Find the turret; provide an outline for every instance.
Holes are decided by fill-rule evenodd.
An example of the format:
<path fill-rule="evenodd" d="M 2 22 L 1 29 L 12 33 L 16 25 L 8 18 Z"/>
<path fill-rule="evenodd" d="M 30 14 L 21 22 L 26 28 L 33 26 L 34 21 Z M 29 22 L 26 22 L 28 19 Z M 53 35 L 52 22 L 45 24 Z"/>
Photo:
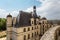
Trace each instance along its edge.
<path fill-rule="evenodd" d="M 49 23 L 48 22 L 48 21 L 44 16 L 42 19 L 42 23 L 45 24 Z"/>
<path fill-rule="evenodd" d="M 9 13 L 9 15 L 7 15 L 7 26 L 12 27 L 12 17 Z"/>
<path fill-rule="evenodd" d="M 35 15 L 36 13 L 36 6 L 33 6 L 33 11 Z"/>
<path fill-rule="evenodd" d="M 9 15 L 7 15 L 7 22 L 6 27 L 7 25 L 6 29 L 7 27 L 7 40 L 12 40 L 12 17 L 9 13 Z"/>
<path fill-rule="evenodd" d="M 37 17 L 36 10 L 36 6 L 33 6 L 33 11 L 34 17 Z"/>

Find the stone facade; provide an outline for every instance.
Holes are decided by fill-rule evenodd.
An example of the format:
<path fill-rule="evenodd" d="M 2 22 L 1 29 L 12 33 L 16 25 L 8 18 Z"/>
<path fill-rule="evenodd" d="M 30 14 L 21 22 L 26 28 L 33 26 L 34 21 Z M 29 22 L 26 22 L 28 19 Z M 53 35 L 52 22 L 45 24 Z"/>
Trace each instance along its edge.
<path fill-rule="evenodd" d="M 36 11 L 36 6 L 33 7 L 33 12 L 30 13 L 26 12 L 20 11 L 18 16 L 13 18 L 12 17 L 10 14 L 7 16 L 7 28 L 6 26 L 7 30 L 7 40 L 39 40 L 42 35 L 51 27 L 53 26 L 47 22 L 49 21 L 45 18 L 40 18 L 40 16 L 37 16 Z"/>

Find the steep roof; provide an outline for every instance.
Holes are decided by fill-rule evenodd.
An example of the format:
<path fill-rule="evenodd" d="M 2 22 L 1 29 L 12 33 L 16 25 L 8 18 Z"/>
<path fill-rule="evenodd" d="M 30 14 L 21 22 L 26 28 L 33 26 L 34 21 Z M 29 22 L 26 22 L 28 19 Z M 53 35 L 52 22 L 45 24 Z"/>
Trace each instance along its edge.
<path fill-rule="evenodd" d="M 29 26 L 30 25 L 29 21 L 30 23 L 30 18 L 32 17 L 31 13 L 25 12 L 21 12 L 20 15 L 19 21 L 20 20 L 19 22 L 20 26 Z"/>
<path fill-rule="evenodd" d="M 17 25 L 19 26 L 23 26 L 21 27 L 26 26 L 32 25 L 30 23 L 30 19 L 32 16 L 32 14 L 27 12 L 20 11 L 19 15 L 17 19 Z"/>
<path fill-rule="evenodd" d="M 30 20 L 32 17 L 32 13 L 31 13 L 20 11 L 18 16 L 17 17 L 17 22 L 16 23 L 17 27 L 19 27 L 30 26 L 31 25 Z M 38 17 L 35 17 L 34 13 L 33 16 L 34 19 L 36 18 Z M 34 24 L 36 25 L 36 21 L 34 20 Z"/>

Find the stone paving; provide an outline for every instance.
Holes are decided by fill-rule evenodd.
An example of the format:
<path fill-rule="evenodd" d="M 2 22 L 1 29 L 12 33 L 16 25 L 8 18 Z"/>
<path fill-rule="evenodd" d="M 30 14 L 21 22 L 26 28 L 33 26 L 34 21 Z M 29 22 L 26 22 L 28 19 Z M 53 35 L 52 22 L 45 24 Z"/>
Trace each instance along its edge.
<path fill-rule="evenodd" d="M 53 27 L 48 30 L 41 38 L 40 40 L 55 40 L 54 37 L 55 30 L 60 27 L 60 26 L 55 26 L 57 27 Z"/>

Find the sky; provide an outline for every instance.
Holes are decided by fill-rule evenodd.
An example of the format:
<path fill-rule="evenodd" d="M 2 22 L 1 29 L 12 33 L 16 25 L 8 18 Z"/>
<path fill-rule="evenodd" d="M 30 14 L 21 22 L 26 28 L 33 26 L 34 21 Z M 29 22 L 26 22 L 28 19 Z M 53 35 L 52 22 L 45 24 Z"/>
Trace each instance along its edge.
<path fill-rule="evenodd" d="M 6 17 L 9 13 L 14 17 L 16 17 L 19 13 L 19 11 L 24 10 L 22 11 L 31 12 L 33 10 L 33 6 L 36 5 L 37 9 L 36 8 L 37 12 L 37 15 L 40 15 L 42 17 L 46 17 L 48 19 L 60 19 L 60 0 L 0 0 L 0 18 L 6 18 Z"/>

